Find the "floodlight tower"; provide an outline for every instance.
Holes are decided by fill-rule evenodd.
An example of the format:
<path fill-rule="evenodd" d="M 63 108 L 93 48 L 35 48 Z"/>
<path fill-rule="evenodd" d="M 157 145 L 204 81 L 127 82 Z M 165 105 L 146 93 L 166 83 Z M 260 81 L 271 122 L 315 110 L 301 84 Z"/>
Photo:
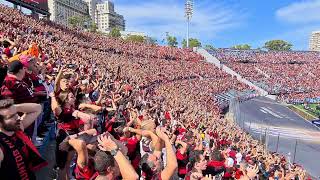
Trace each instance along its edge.
<path fill-rule="evenodd" d="M 189 29 L 190 23 L 193 13 L 193 0 L 186 0 L 185 7 L 185 16 L 187 19 L 187 48 L 189 48 Z"/>

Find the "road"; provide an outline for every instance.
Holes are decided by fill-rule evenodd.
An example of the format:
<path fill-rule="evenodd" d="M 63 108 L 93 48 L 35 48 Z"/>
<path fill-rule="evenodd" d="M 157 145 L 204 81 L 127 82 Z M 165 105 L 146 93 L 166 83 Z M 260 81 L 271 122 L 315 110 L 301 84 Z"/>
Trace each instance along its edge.
<path fill-rule="evenodd" d="M 301 165 L 314 177 L 320 177 L 320 130 L 309 122 L 305 120 L 287 107 L 265 97 L 260 97 L 240 103 L 239 105 L 238 124 L 251 134 L 257 139 L 263 138 L 265 134 L 267 134 L 268 150 L 275 152 L 278 150 L 278 152 L 284 154 L 289 158 L 291 162 L 295 162 Z M 297 147 L 295 154 L 295 146 Z"/>

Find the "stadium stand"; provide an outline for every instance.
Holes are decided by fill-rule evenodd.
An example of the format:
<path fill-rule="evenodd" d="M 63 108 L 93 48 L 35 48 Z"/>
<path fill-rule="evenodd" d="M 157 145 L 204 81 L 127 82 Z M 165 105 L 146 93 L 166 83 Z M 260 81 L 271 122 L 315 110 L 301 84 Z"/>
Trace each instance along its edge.
<path fill-rule="evenodd" d="M 224 64 L 232 69 L 256 85 L 266 90 L 271 94 L 278 95 L 279 99 L 288 102 L 303 102 L 307 100 L 316 101 L 320 95 L 319 92 L 319 85 L 320 81 L 318 79 L 319 74 L 318 70 L 320 63 L 320 52 L 314 52 L 294 51 L 286 52 L 275 52 L 269 51 L 269 52 L 257 50 L 244 50 L 244 51 L 228 49 L 221 49 L 209 52 Z"/>
<path fill-rule="evenodd" d="M 289 163 L 283 155 L 265 151 L 262 144 L 243 131 L 233 122 L 221 117 L 221 109 L 217 97 L 228 96 L 236 92 L 250 96 L 251 89 L 214 66 L 206 62 L 197 54 L 185 49 L 130 43 L 91 33 L 77 31 L 48 22 L 36 20 L 25 16 L 19 11 L 0 5 L 0 31 L 2 46 L 1 64 L 4 70 L 8 70 L 1 88 L 0 115 L 0 169 L 1 179 L 34 179 L 36 170 L 47 164 L 34 145 L 39 145 L 38 137 L 52 135 L 53 129 L 46 126 L 53 123 L 56 128 L 56 165 L 59 178 L 92 179 L 96 178 L 107 179 L 171 179 L 209 179 L 214 176 L 218 179 L 238 179 L 245 180 L 261 178 L 286 179 L 296 178 L 307 179 L 306 171 L 296 163 L 287 168 Z M 76 151 L 76 158 L 72 160 L 67 156 Z M 25 128 L 24 133 L 20 130 Z M 76 165 L 72 166 L 73 161 Z"/>

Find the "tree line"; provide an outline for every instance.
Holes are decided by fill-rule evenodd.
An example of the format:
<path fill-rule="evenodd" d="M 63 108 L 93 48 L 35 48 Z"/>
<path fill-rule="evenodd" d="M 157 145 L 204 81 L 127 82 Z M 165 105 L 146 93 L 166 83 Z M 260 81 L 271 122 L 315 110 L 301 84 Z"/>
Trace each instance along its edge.
<path fill-rule="evenodd" d="M 73 16 L 68 19 L 68 22 L 70 26 L 75 28 L 78 27 L 82 27 L 80 28 L 86 29 L 91 32 L 102 33 L 97 31 L 98 29 L 97 25 L 89 18 L 91 17 L 85 17 Z M 265 43 L 262 47 L 258 48 L 260 50 L 264 50 L 263 49 L 271 51 L 289 51 L 292 49 L 293 45 L 290 43 L 286 41 L 282 40 L 272 40 L 265 42 Z M 128 36 L 124 38 L 124 40 L 134 42 L 138 42 L 152 44 L 157 44 L 157 40 L 153 38 L 147 36 L 133 35 L 128 35 Z M 196 38 L 190 38 L 189 41 L 189 48 L 198 47 L 202 47 L 208 50 L 212 50 L 216 49 L 215 47 L 209 44 L 202 46 L 202 45 L 201 41 Z M 178 47 L 179 43 L 176 37 L 171 35 L 170 36 L 168 32 L 166 34 L 166 39 L 164 40 L 168 46 L 174 47 Z M 110 30 L 109 34 L 105 34 L 111 37 L 118 38 L 122 38 L 121 34 L 119 29 L 115 27 Z M 240 50 L 249 50 L 253 48 L 248 44 L 238 44 L 230 47 L 231 49 Z M 181 43 L 182 48 L 186 48 L 187 46 L 187 40 L 183 39 Z"/>
<path fill-rule="evenodd" d="M 266 42 L 265 42 L 264 46 L 263 46 L 257 49 L 259 50 L 263 50 L 264 49 L 270 51 L 288 51 L 292 50 L 293 45 L 290 43 L 286 41 L 282 40 L 271 40 Z M 213 46 L 208 44 L 203 46 L 199 40 L 195 38 L 190 38 L 189 41 L 189 46 L 190 48 L 197 47 L 202 47 L 208 50 L 214 50 L 217 49 Z M 178 45 L 177 38 L 173 36 L 171 36 L 167 34 L 167 44 L 168 46 L 177 47 Z M 252 49 L 250 45 L 248 44 L 240 44 L 232 46 L 231 45 L 230 49 L 241 50 L 248 50 Z M 184 38 L 181 43 L 183 48 L 187 48 L 186 47 L 187 42 Z"/>
<path fill-rule="evenodd" d="M 266 42 L 265 43 L 262 47 L 256 49 L 260 50 L 277 51 L 288 51 L 292 50 L 293 45 L 290 43 L 286 41 L 282 40 L 270 40 Z M 214 50 L 217 49 L 213 46 L 208 44 L 203 46 L 199 40 L 195 38 L 190 38 L 189 41 L 189 46 L 190 48 L 197 47 L 202 47 L 208 50 Z M 251 45 L 247 44 L 240 44 L 232 46 L 231 45 L 230 49 L 241 50 L 248 50 L 252 49 Z M 167 44 L 168 46 L 177 47 L 178 45 L 177 38 L 173 36 L 167 36 Z M 184 38 L 183 41 L 181 43 L 183 48 L 187 47 L 186 46 L 186 42 L 187 42 Z"/>

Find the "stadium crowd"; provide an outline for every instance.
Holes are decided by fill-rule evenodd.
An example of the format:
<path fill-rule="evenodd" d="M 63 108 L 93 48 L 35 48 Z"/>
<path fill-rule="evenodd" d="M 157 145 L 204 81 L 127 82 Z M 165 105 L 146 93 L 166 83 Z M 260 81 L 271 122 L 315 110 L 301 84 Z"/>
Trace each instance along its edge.
<path fill-rule="evenodd" d="M 205 179 L 239 179 L 243 180 L 256 179 L 310 179 L 303 168 L 296 164 L 290 164 L 286 158 L 280 154 L 266 151 L 261 144 L 231 121 L 219 115 L 221 110 L 212 95 L 222 93 L 232 89 L 241 91 L 250 88 L 211 65 L 202 61 L 202 57 L 187 50 L 175 48 L 129 43 L 87 32 L 76 31 L 48 22 L 36 20 L 25 16 L 19 11 L 0 5 L 1 71 L 2 78 L 0 108 L 0 169 L 1 179 L 35 179 L 36 171 L 47 165 L 46 161 L 38 151 L 35 145 L 39 145 L 37 137 L 42 135 L 41 127 L 53 121 L 57 124 L 55 157 L 58 179 Z M 77 166 L 72 166 L 74 161 Z"/>
<path fill-rule="evenodd" d="M 320 75 L 318 70 L 320 66 L 320 52 L 313 52 L 293 51 L 289 52 L 279 51 L 281 52 L 271 51 L 247 50 L 243 51 L 228 49 L 221 49 L 210 52 L 225 64 L 245 78 L 262 88 L 268 91 L 269 93 L 279 95 L 279 98 L 287 102 L 303 102 L 308 98 L 318 99 L 320 97 L 320 93 L 319 89 L 320 81 L 317 77 Z"/>

